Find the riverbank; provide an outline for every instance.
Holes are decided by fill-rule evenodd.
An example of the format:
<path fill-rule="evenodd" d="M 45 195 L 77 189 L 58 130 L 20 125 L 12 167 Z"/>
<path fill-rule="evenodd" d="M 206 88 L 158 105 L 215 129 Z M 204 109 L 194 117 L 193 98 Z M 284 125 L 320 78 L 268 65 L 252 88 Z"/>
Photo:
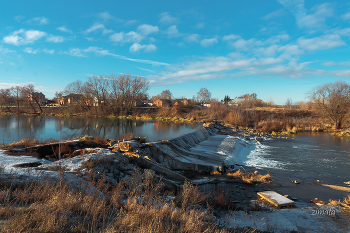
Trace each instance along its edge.
<path fill-rule="evenodd" d="M 185 231 L 183 227 L 191 223 L 178 219 L 196 216 L 190 232 L 199 232 L 204 231 L 213 232 L 217 230 L 230 231 L 237 230 L 245 232 L 252 228 L 257 230 L 274 231 L 286 230 L 290 231 L 311 229 L 321 229 L 326 224 L 337 229 L 345 229 L 348 225 L 338 225 L 332 216 L 312 215 L 312 211 L 331 207 L 320 207 L 297 196 L 307 191 L 308 183 L 298 178 L 299 184 L 291 183 L 291 177 L 272 176 L 273 182 L 254 181 L 250 184 L 244 182 L 242 177 L 231 178 L 228 174 L 233 173 L 239 169 L 247 174 L 255 174 L 255 168 L 242 166 L 222 167 L 220 157 L 209 162 L 203 154 L 199 157 L 189 152 L 194 146 L 207 141 L 214 136 L 220 135 L 227 136 L 234 135 L 245 140 L 256 136 L 263 137 L 263 134 L 252 131 L 241 131 L 217 124 L 206 124 L 204 128 L 189 135 L 171 140 L 148 143 L 141 143 L 137 141 L 126 142 L 109 140 L 107 148 L 77 149 L 60 160 L 55 159 L 51 161 L 47 159 L 29 156 L 22 156 L 20 147 L 17 156 L 1 154 L 0 158 L 7 159 L 1 173 L 3 181 L 20 182 L 49 180 L 44 176 L 49 176 L 53 183 L 47 184 L 59 194 L 51 193 L 48 197 L 34 198 L 27 202 L 26 207 L 20 210 L 16 205 L 23 203 L 16 196 L 21 187 L 8 190 L 3 189 L 0 193 L 11 193 L 11 199 L 1 199 L 7 209 L 1 209 L 4 229 L 19 229 L 14 227 L 24 227 L 19 223 L 14 222 L 36 221 L 33 227 L 46 226 L 47 218 L 35 220 L 35 215 L 43 210 L 36 207 L 39 200 L 49 206 L 45 215 L 57 220 L 56 228 L 62 231 L 76 227 L 87 229 L 139 230 L 165 231 L 171 229 L 178 231 Z M 279 212 L 257 200 L 256 192 L 270 189 L 292 197 L 297 197 L 295 208 Z M 69 185 L 74 183 L 73 188 L 85 187 L 84 196 L 77 196 L 78 203 L 74 201 L 64 205 L 48 205 L 54 199 L 67 194 Z M 111 212 L 97 212 L 81 209 L 85 204 L 97 209 L 104 208 Z M 135 215 L 145 216 L 145 222 L 131 217 Z M 180 215 L 174 219 L 169 217 L 175 210 Z M 156 225 L 149 225 L 154 218 L 159 219 Z M 267 221 L 272 221 L 279 215 L 279 221 L 272 224 Z M 77 220 L 79 226 L 68 220 L 69 218 Z M 246 220 L 247 216 L 254 217 L 256 221 Z M 82 200 L 95 200 L 96 205 Z M 164 228 L 163 220 L 172 228 Z M 335 218 L 344 218 L 338 211 Z M 257 174 L 267 174 L 262 168 Z M 52 186 L 55 182 L 60 185 L 57 189 Z M 57 151 L 52 144 L 52 152 Z M 71 142 L 73 148 L 77 142 Z M 117 184 L 125 185 L 119 188 Z M 225 218 L 229 213 L 230 219 Z M 186 156 L 180 160 L 182 154 Z M 115 219 L 117 213 L 120 218 Z M 154 171 L 148 173 L 149 169 Z M 122 207 L 124 212 L 120 212 Z"/>
<path fill-rule="evenodd" d="M 232 107 L 216 103 L 209 108 L 201 106 L 180 106 L 156 108 L 157 107 L 134 107 L 129 114 L 122 113 L 116 114 L 115 113 L 105 114 L 104 111 L 100 111 L 97 107 L 92 107 L 90 112 L 78 111 L 73 106 L 69 107 L 65 106 L 57 107 L 44 107 L 44 111 L 40 114 L 48 116 L 67 117 L 106 117 L 120 119 L 162 121 L 178 123 L 200 123 L 211 122 L 215 120 L 228 124 L 240 129 L 248 128 L 257 130 L 259 132 L 266 132 L 272 134 L 294 134 L 298 132 L 320 132 L 335 133 L 336 136 L 345 136 L 348 134 L 341 133 L 346 131 L 350 125 L 350 121 L 344 120 L 342 132 L 335 130 L 331 122 L 326 118 L 315 108 L 307 108 L 299 106 L 291 107 L 276 106 L 272 107 Z M 3 108 L 2 114 L 8 114 L 7 110 Z M 18 113 L 26 114 L 30 112 L 24 110 Z M 16 108 L 11 112 L 16 113 Z M 40 113 L 33 113 L 36 115 Z"/>

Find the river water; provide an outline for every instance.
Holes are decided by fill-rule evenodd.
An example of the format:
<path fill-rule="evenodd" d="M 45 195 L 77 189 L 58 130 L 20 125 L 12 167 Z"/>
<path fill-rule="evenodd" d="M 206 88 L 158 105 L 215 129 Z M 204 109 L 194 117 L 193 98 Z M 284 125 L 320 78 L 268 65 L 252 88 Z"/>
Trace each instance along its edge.
<path fill-rule="evenodd" d="M 253 169 L 257 169 L 264 173 L 272 174 L 276 188 L 306 199 L 316 195 L 320 192 L 328 194 L 324 198 L 342 199 L 345 193 L 328 193 L 324 190 L 320 190 L 317 180 L 325 184 L 332 184 L 345 186 L 343 182 L 350 181 L 350 139 L 337 137 L 324 133 L 298 133 L 297 135 L 284 138 L 268 138 L 260 144 L 253 140 L 245 140 L 235 136 L 219 135 L 210 137 L 191 149 L 196 153 L 208 154 L 217 153 L 227 157 L 225 163 L 229 165 L 234 164 L 244 165 Z M 52 139 L 59 139 L 63 140 L 86 135 L 103 138 L 107 136 L 112 139 L 120 139 L 123 134 L 133 133 L 135 137 L 147 137 L 147 142 L 165 139 L 171 139 L 194 131 L 201 127 L 197 124 L 189 124 L 121 119 L 101 118 L 71 117 L 29 116 L 0 115 L 0 127 L 1 131 L 0 138 L 0 143 L 9 143 L 26 138 L 45 140 Z M 302 184 L 297 186 L 290 181 L 299 180 Z M 310 195 L 304 194 L 299 192 L 306 192 Z"/>
<path fill-rule="evenodd" d="M 160 121 L 146 121 L 125 119 L 103 118 L 79 117 L 62 117 L 46 116 L 0 115 L 0 143 L 11 143 L 26 138 L 42 140 L 59 139 L 64 140 L 86 135 L 103 138 L 108 137 L 111 139 L 119 139 L 125 134 L 133 133 L 135 137 L 147 137 L 146 141 L 154 141 L 173 138 L 193 131 L 200 127 L 198 124 L 172 123 Z"/>

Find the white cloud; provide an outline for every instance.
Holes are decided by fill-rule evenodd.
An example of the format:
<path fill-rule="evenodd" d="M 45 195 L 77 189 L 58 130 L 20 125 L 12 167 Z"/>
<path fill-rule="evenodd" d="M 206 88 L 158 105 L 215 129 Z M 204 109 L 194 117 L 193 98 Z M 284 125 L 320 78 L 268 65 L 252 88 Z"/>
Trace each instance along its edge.
<path fill-rule="evenodd" d="M 43 37 L 47 35 L 46 33 L 41 31 L 35 30 L 29 30 L 27 31 L 23 29 L 21 29 L 19 30 L 14 32 L 10 35 L 3 38 L 3 42 L 9 44 L 19 45 L 23 45 L 33 43 Z"/>
<path fill-rule="evenodd" d="M 178 19 L 177 18 L 172 16 L 167 12 L 162 12 L 164 13 L 159 14 L 160 19 L 159 22 L 163 24 L 174 24 L 178 22 Z"/>
<path fill-rule="evenodd" d="M 157 48 L 154 44 L 150 44 L 146 46 L 144 50 L 146 52 L 153 52 L 157 50 Z"/>
<path fill-rule="evenodd" d="M 232 43 L 232 46 L 237 49 L 242 50 L 248 50 L 252 48 L 257 42 L 258 41 L 254 38 L 247 40 L 242 39 L 238 39 L 238 40 Z"/>
<path fill-rule="evenodd" d="M 138 43 L 133 43 L 135 44 L 131 44 L 133 45 L 128 49 L 132 52 L 137 52 L 142 49 L 146 47 L 146 45 L 142 45 Z"/>
<path fill-rule="evenodd" d="M 264 20 L 270 20 L 274 18 L 278 18 L 284 15 L 285 14 L 285 10 L 283 9 L 279 9 L 279 10 L 272 12 L 263 17 Z"/>
<path fill-rule="evenodd" d="M 97 14 L 97 18 L 98 17 L 106 21 L 113 19 L 115 19 L 115 17 L 111 15 L 106 11 L 107 12 L 104 12 Z"/>
<path fill-rule="evenodd" d="M 317 6 L 313 8 L 314 13 L 306 15 L 298 19 L 298 22 L 299 26 L 307 28 L 321 28 L 325 27 L 326 19 L 328 17 L 334 16 L 333 15 L 333 8 L 329 5 L 331 4 L 324 3 L 324 4 Z"/>
<path fill-rule="evenodd" d="M 118 33 L 116 33 L 110 36 L 110 38 L 113 42 L 122 43 L 139 43 L 143 38 L 143 36 L 133 31 L 131 31 L 127 33 L 122 32 Z"/>
<path fill-rule="evenodd" d="M 68 33 L 73 33 L 72 30 L 68 29 L 64 26 L 60 26 L 62 27 L 58 27 L 57 30 Z"/>
<path fill-rule="evenodd" d="M 227 35 L 223 37 L 223 40 L 226 41 L 232 40 L 236 40 L 241 38 L 241 36 L 233 34 L 229 34 L 231 35 Z"/>
<path fill-rule="evenodd" d="M 326 18 L 334 15 L 332 5 L 328 3 L 322 3 L 324 4 L 314 6 L 311 10 L 311 13 L 308 14 L 308 13 L 304 6 L 304 0 L 276 0 L 290 11 L 295 16 L 298 26 L 302 28 L 313 29 L 321 29 L 325 27 L 326 25 Z"/>
<path fill-rule="evenodd" d="M 56 43 L 60 43 L 64 41 L 64 38 L 60 36 L 49 35 L 46 39 L 46 41 Z"/>
<path fill-rule="evenodd" d="M 19 22 L 23 20 L 22 19 L 26 18 L 20 15 L 19 15 L 15 17 L 15 20 Z"/>
<path fill-rule="evenodd" d="M 140 34 L 145 35 L 152 34 L 150 33 L 155 33 L 159 31 L 159 28 L 156 26 L 149 25 L 147 24 L 142 24 L 144 25 L 140 25 L 137 29 L 140 33 Z"/>
<path fill-rule="evenodd" d="M 96 23 L 93 25 L 85 31 L 85 33 L 89 33 L 97 31 L 102 31 L 103 34 L 108 34 L 113 32 L 113 30 L 110 30 L 106 29 L 104 25 L 100 23 Z"/>
<path fill-rule="evenodd" d="M 42 25 L 48 24 L 49 23 L 49 19 L 45 17 L 36 17 L 34 18 L 27 21 L 27 22 L 33 24 L 31 23 Z"/>
<path fill-rule="evenodd" d="M 199 42 L 200 36 L 199 34 L 192 34 L 184 38 L 185 41 L 190 42 Z"/>
<path fill-rule="evenodd" d="M 253 58 L 244 58 L 240 56 L 228 56 L 226 57 L 220 56 L 218 57 L 205 57 L 193 62 L 188 62 L 181 64 L 176 64 L 169 66 L 168 71 L 161 72 L 157 75 L 151 75 L 147 77 L 152 83 L 156 83 L 160 85 L 166 85 L 191 81 L 203 81 L 203 80 L 234 77 L 238 77 L 252 75 L 259 77 L 281 77 L 298 78 L 307 76 L 309 73 L 303 69 L 310 63 L 300 63 L 298 64 L 296 59 L 292 59 L 286 63 L 283 59 L 273 57 Z"/>
<path fill-rule="evenodd" d="M 300 47 L 306 50 L 320 50 L 329 49 L 345 45 L 347 44 L 342 40 L 340 36 L 336 34 L 327 34 L 329 35 L 325 35 L 318 37 L 307 39 L 302 37 L 298 39 L 298 43 Z"/>
<path fill-rule="evenodd" d="M 114 54 L 108 51 L 98 47 L 88 47 L 87 49 L 73 48 L 66 52 L 60 52 L 71 56 L 84 57 L 85 57 L 87 53 L 94 53 L 95 55 L 106 56 L 110 56 L 114 57 L 118 59 L 130 61 L 139 63 L 148 64 L 159 66 L 168 66 L 169 64 L 163 62 L 151 61 L 152 60 L 136 59 L 130 58 L 122 55 Z M 148 45 L 148 49 L 151 50 L 157 48 L 153 45 Z M 147 50 L 147 47 L 143 48 Z"/>
<path fill-rule="evenodd" d="M 43 52 L 47 54 L 51 54 L 51 55 L 55 53 L 55 50 L 53 49 L 49 50 L 51 49 L 43 49 Z"/>
<path fill-rule="evenodd" d="M 215 38 L 211 38 L 209 39 L 204 39 L 200 42 L 202 46 L 207 47 L 212 45 L 218 43 L 218 40 Z"/>
<path fill-rule="evenodd" d="M 178 29 L 177 29 L 176 25 L 173 25 L 169 27 L 165 32 L 169 37 L 176 37 L 180 36 L 179 33 Z"/>
<path fill-rule="evenodd" d="M 290 55 L 299 55 L 304 54 L 304 51 L 300 49 L 301 48 L 297 45 L 291 44 L 287 44 L 287 45 L 279 47 L 278 50 L 280 52 Z"/>
<path fill-rule="evenodd" d="M 197 23 L 196 26 L 197 29 L 202 29 L 206 26 L 205 25 L 202 21 L 201 23 Z"/>
<path fill-rule="evenodd" d="M 23 50 L 23 51 L 30 54 L 36 54 L 39 50 L 40 49 L 33 50 L 32 48 L 28 47 Z"/>
<path fill-rule="evenodd" d="M 157 49 L 155 45 L 151 44 L 147 45 L 142 45 L 138 43 L 135 43 L 128 49 L 132 52 L 139 52 L 140 50 L 144 50 L 146 52 L 152 52 L 156 50 Z"/>
<path fill-rule="evenodd" d="M 3 48 L 1 45 L 0 48 L 0 53 L 9 53 L 16 52 L 16 51 L 8 49 L 9 48 Z"/>
<path fill-rule="evenodd" d="M 83 50 L 82 50 L 78 48 L 70 48 L 69 51 L 65 52 L 62 53 L 72 56 L 81 57 L 86 57 Z"/>
<path fill-rule="evenodd" d="M 339 66 L 346 67 L 350 67 L 350 61 L 340 62 L 337 63 L 333 61 L 329 61 L 331 62 L 327 62 L 323 63 L 323 65 L 328 66 Z"/>
<path fill-rule="evenodd" d="M 348 12 L 344 14 L 343 13 L 342 18 L 345 20 L 350 20 L 350 12 Z"/>

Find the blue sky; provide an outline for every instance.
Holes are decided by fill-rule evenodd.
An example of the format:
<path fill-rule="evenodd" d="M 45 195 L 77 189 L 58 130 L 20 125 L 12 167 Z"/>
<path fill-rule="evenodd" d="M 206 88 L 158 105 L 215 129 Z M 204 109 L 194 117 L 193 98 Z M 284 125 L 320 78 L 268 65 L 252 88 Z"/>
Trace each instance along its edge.
<path fill-rule="evenodd" d="M 329 82 L 342 81 L 348 82 L 350 75 L 350 49 L 349 45 L 350 27 L 350 2 L 346 1 L 271 0 L 219 1 L 194 0 L 190 1 L 108 1 L 29 1 L 1 1 L 0 28 L 0 89 L 18 85 L 32 84 L 49 98 L 53 98 L 56 91 L 62 91 L 68 83 L 78 80 L 85 81 L 93 75 L 129 74 L 146 77 L 150 82 L 149 96 L 156 95 L 169 88 L 175 98 L 185 97 L 190 99 L 203 87 L 207 88 L 214 98 L 221 100 L 226 94 L 232 98 L 248 93 L 256 93 L 258 98 L 278 104 L 284 104 L 289 97 L 295 102 L 308 100 L 306 93 L 316 86 Z"/>

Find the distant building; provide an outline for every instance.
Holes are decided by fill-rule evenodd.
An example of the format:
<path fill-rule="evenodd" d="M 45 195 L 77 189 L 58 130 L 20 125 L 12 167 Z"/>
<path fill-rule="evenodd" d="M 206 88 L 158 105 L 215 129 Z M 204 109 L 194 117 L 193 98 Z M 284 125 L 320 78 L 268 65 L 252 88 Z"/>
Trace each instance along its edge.
<path fill-rule="evenodd" d="M 205 102 L 202 104 L 202 106 L 210 108 L 211 107 L 211 103 Z"/>
<path fill-rule="evenodd" d="M 154 105 L 158 107 L 170 107 L 172 106 L 172 102 L 170 100 L 166 99 L 156 99 L 158 100 L 154 101 Z"/>
<path fill-rule="evenodd" d="M 151 100 L 143 100 L 144 105 L 147 106 L 153 106 L 153 101 Z"/>
<path fill-rule="evenodd" d="M 45 95 L 41 92 L 34 92 L 28 95 L 28 101 L 33 102 L 37 102 L 42 105 L 43 104 L 44 104 L 46 100 Z"/>
<path fill-rule="evenodd" d="M 62 96 L 59 100 L 60 105 L 69 105 L 78 103 L 82 98 L 81 98 L 82 96 L 78 94 L 70 94 L 66 96 Z"/>
<path fill-rule="evenodd" d="M 134 106 L 137 107 L 144 107 L 145 105 L 144 101 L 140 99 L 136 99 L 134 103 Z"/>
<path fill-rule="evenodd" d="M 177 99 L 175 100 L 173 105 L 176 106 L 187 106 L 190 102 L 190 100 L 186 99 Z"/>
<path fill-rule="evenodd" d="M 241 102 L 245 101 L 246 99 L 247 98 L 239 97 L 234 98 L 236 99 L 231 99 L 228 103 L 229 106 L 236 106 Z"/>

